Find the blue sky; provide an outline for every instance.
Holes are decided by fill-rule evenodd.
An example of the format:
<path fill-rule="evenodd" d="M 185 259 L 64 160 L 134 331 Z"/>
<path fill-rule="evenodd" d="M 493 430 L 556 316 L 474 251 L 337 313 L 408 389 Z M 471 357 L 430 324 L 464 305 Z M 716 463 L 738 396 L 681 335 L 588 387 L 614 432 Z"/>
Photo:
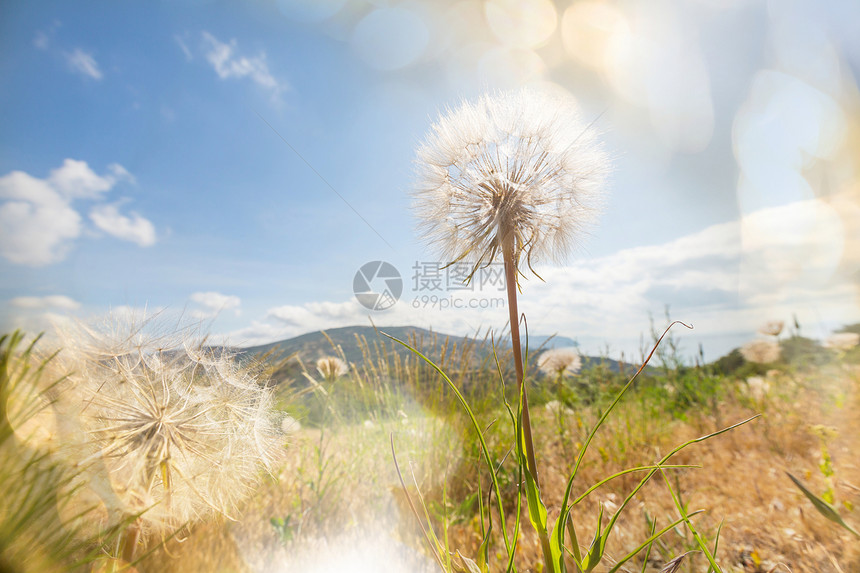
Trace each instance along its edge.
<path fill-rule="evenodd" d="M 497 294 L 415 291 L 412 266 L 436 257 L 415 239 L 409 197 L 415 148 L 440 112 L 482 92 L 527 85 L 570 92 L 601 133 L 614 165 L 604 216 L 566 265 L 540 269 L 547 282 L 526 281 L 520 305 L 533 332 L 576 337 L 585 350 L 636 353 L 651 312 L 661 323 L 664 304 L 696 330 L 679 334 L 689 355 L 702 343 L 711 359 L 744 342 L 767 320 L 799 318 L 807 335 L 822 338 L 841 324 L 860 321 L 857 275 L 860 270 L 860 110 L 855 77 L 860 69 L 860 46 L 849 23 L 860 21 L 860 6 L 853 2 L 657 1 L 645 10 L 635 2 L 522 0 L 369 2 L 356 0 L 228 2 L 4 2 L 0 12 L 0 325 L 38 330 L 67 315 L 84 318 L 145 308 L 205 320 L 212 333 L 235 344 L 253 344 L 348 324 L 412 324 L 458 334 L 505 326 L 505 308 L 440 309 L 422 295 L 485 303 Z M 389 260 L 404 275 L 405 293 L 394 308 L 370 313 L 352 297 L 353 277 L 362 263 Z"/>

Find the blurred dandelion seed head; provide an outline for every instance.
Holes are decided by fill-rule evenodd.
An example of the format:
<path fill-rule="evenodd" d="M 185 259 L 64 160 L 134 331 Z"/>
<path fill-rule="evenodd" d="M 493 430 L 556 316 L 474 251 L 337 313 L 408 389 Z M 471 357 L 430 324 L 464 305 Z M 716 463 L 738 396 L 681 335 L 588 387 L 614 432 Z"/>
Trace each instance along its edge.
<path fill-rule="evenodd" d="M 745 360 L 755 363 L 764 364 L 768 364 L 776 362 L 780 357 L 781 351 L 777 342 L 773 340 L 753 340 L 746 343 L 741 347 L 740 351 Z"/>
<path fill-rule="evenodd" d="M 231 355 L 190 337 L 188 331 L 159 332 L 154 321 L 126 322 L 109 321 L 107 328 L 96 329 L 81 327 L 74 337 L 67 336 L 61 357 L 69 374 L 69 387 L 61 396 L 62 407 L 69 413 L 76 412 L 77 427 L 67 427 L 69 438 L 92 480 L 109 508 L 124 515 L 143 512 L 142 519 L 152 529 L 175 526 L 215 512 L 231 516 L 255 482 L 261 468 L 270 470 L 279 446 L 272 411 L 272 394 L 248 369 L 239 365 Z"/>
<path fill-rule="evenodd" d="M 780 320 L 773 320 L 765 323 L 759 328 L 758 332 L 764 335 L 773 336 L 778 336 L 782 331 L 784 327 L 784 321 Z"/>
<path fill-rule="evenodd" d="M 607 155 L 596 140 L 594 130 L 580 122 L 576 104 L 571 98 L 525 88 L 481 97 L 449 111 L 435 123 L 417 151 L 414 207 L 422 236 L 448 260 L 471 262 L 475 268 L 492 263 L 505 240 L 513 240 L 516 263 L 524 256 L 528 265 L 546 259 L 561 261 L 579 241 L 599 213 L 608 166 Z"/>
<path fill-rule="evenodd" d="M 753 376 L 746 379 L 746 382 L 748 386 L 748 394 L 756 401 L 761 402 L 768 394 L 770 390 L 770 385 L 768 381 L 759 376 Z"/>
<path fill-rule="evenodd" d="M 342 376 L 348 373 L 349 367 L 347 363 L 341 359 L 336 357 L 326 356 L 317 360 L 316 367 L 321 376 L 322 376 L 327 380 L 333 380 Z"/>
<path fill-rule="evenodd" d="M 554 376 L 573 376 L 580 371 L 582 364 L 581 356 L 576 348 L 560 348 L 548 350 L 542 353 L 538 359 L 537 363 L 540 371 L 547 375 Z"/>

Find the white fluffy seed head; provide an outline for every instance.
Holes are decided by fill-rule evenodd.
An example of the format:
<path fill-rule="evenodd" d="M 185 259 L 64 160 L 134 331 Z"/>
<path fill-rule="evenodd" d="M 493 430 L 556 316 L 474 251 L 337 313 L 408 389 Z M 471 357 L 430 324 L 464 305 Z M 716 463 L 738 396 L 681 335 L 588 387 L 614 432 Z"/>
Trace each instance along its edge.
<path fill-rule="evenodd" d="M 73 337 L 67 337 L 60 356 L 69 375 L 67 389 L 60 396 L 67 442 L 77 462 L 91 475 L 90 482 L 111 511 L 121 516 L 142 512 L 141 519 L 149 528 L 157 530 L 187 523 L 213 512 L 231 516 L 259 478 L 261 468 L 270 468 L 279 449 L 273 412 L 271 391 L 229 354 L 175 334 L 158 334 L 150 321 L 124 327 L 114 324 L 108 329 L 82 329 Z"/>
<path fill-rule="evenodd" d="M 784 327 L 784 321 L 780 320 L 772 320 L 765 323 L 759 328 L 758 332 L 765 335 L 772 336 L 778 336 L 782 331 Z"/>
<path fill-rule="evenodd" d="M 504 241 L 513 238 L 517 264 L 524 257 L 527 265 L 544 260 L 562 261 L 595 220 L 602 203 L 604 182 L 609 169 L 608 157 L 595 138 L 595 130 L 581 122 L 575 102 L 571 99 L 527 88 L 493 95 L 484 95 L 474 102 L 465 102 L 438 119 L 417 152 L 417 172 L 414 205 L 421 235 L 448 261 L 466 261 L 477 267 L 493 262 Z"/>
<path fill-rule="evenodd" d="M 322 376 L 327 380 L 334 380 L 348 373 L 349 367 L 346 362 L 339 358 L 330 356 L 326 356 L 317 360 L 316 367 L 321 376 Z"/>
<path fill-rule="evenodd" d="M 769 364 L 777 361 L 780 357 L 781 351 L 777 342 L 773 340 L 767 340 L 758 339 L 745 343 L 740 350 L 741 354 L 747 361 L 762 364 Z"/>
<path fill-rule="evenodd" d="M 537 363 L 539 368 L 544 374 L 552 376 L 572 376 L 578 373 L 582 365 L 581 356 L 576 348 L 559 348 L 545 351 L 540 356 Z"/>

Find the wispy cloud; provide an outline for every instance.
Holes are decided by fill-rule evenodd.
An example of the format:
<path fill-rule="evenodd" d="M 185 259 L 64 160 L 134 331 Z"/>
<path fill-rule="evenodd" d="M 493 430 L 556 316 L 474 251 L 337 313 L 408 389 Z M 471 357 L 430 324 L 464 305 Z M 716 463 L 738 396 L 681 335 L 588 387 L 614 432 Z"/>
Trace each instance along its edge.
<path fill-rule="evenodd" d="M 93 55 L 79 48 L 75 48 L 73 51 L 64 54 L 66 60 L 71 70 L 82 75 L 97 80 L 102 80 L 103 74 L 98 64 Z"/>
<path fill-rule="evenodd" d="M 33 45 L 37 48 L 41 50 L 47 50 L 50 44 L 50 39 L 47 33 L 42 31 L 37 31 L 34 37 L 33 41 Z"/>
<path fill-rule="evenodd" d="M 180 35 L 175 33 L 174 39 L 182 51 L 185 56 L 187 62 L 191 62 L 194 58 L 193 54 L 186 42 L 186 38 L 187 34 Z"/>
<path fill-rule="evenodd" d="M 238 52 L 238 46 L 235 39 L 231 39 L 229 43 L 222 42 L 209 32 L 205 31 L 201 33 L 203 41 L 203 54 L 206 60 L 213 68 L 220 79 L 225 80 L 247 78 L 265 90 L 269 92 L 273 101 L 279 101 L 282 93 L 288 90 L 289 86 L 285 81 L 277 79 L 269 69 L 266 53 L 262 51 L 254 57 L 240 56 Z M 184 44 L 180 44 L 183 50 L 187 49 Z"/>
<path fill-rule="evenodd" d="M 44 29 L 36 31 L 33 40 L 33 44 L 38 50 L 47 51 L 53 42 L 53 39 L 57 31 L 62 25 L 59 20 L 54 20 L 51 25 Z"/>
<path fill-rule="evenodd" d="M 134 178 L 125 168 L 117 164 L 110 165 L 106 174 L 99 175 L 92 170 L 86 162 L 67 158 L 61 167 L 52 170 L 47 178 L 40 179 L 22 171 L 14 171 L 0 178 L 0 254 L 13 263 L 31 266 L 41 266 L 57 262 L 65 258 L 74 241 L 83 231 L 82 217 L 73 203 L 80 200 L 99 201 L 121 181 L 133 182 Z M 115 205 L 97 205 L 91 209 L 90 217 L 96 227 L 113 236 L 145 247 L 155 243 L 155 230 L 151 222 L 136 214 L 130 218 L 120 214 Z"/>
<path fill-rule="evenodd" d="M 737 221 L 716 225 L 663 244 L 626 249 L 608 256 L 579 261 L 569 266 L 537 269 L 546 282 L 536 280 L 524 282 L 520 309 L 527 314 L 531 333 L 544 334 L 558 333 L 577 338 L 586 350 L 597 353 L 611 340 L 614 351 L 624 350 L 627 357 L 638 356 L 640 334 L 649 332 L 649 312 L 661 325 L 664 305 L 670 305 L 673 317 L 693 323 L 695 330 L 678 333 L 692 344 L 686 348 L 691 354 L 700 341 L 711 355 L 724 352 L 753 335 L 760 324 L 771 319 L 790 320 L 794 313 L 811 328 L 810 334 L 860 319 L 858 288 L 850 273 L 847 228 L 860 228 L 860 220 L 839 224 L 830 205 L 816 199 L 757 211 Z M 352 299 L 338 302 L 319 302 L 274 307 L 248 327 L 230 334 L 232 342 L 251 344 L 267 342 L 325 328 L 371 323 L 369 317 L 379 326 L 414 324 L 453 334 L 470 334 L 483 327 L 503 331 L 507 317 L 504 306 L 456 309 L 420 304 L 421 292 L 406 292 L 391 310 L 372 313 Z M 482 300 L 497 297 L 498 292 L 475 292 Z"/>
<path fill-rule="evenodd" d="M 224 311 L 233 310 L 237 316 L 241 314 L 240 308 L 241 300 L 238 296 L 228 295 L 213 291 L 206 291 L 204 292 L 196 292 L 191 295 L 190 300 L 203 308 L 192 309 L 192 315 L 197 318 L 211 318 Z"/>
<path fill-rule="evenodd" d="M 0 329 L 7 331 L 18 329 L 31 336 L 41 333 L 45 334 L 46 340 L 53 340 L 57 328 L 62 328 L 72 322 L 82 306 L 80 302 L 66 295 L 55 294 L 42 296 L 22 296 L 13 298 L 0 306 Z"/>
<path fill-rule="evenodd" d="M 81 303 L 65 295 L 49 295 L 47 296 L 24 296 L 11 299 L 10 305 L 17 308 L 25 309 L 44 310 L 52 308 L 66 310 L 75 310 L 81 307 Z"/>
<path fill-rule="evenodd" d="M 116 238 L 132 242 L 142 247 L 154 245 L 156 241 L 156 235 L 154 225 L 148 220 L 133 212 L 130 217 L 120 214 L 117 205 L 100 205 L 90 210 L 90 218 L 97 228 Z"/>

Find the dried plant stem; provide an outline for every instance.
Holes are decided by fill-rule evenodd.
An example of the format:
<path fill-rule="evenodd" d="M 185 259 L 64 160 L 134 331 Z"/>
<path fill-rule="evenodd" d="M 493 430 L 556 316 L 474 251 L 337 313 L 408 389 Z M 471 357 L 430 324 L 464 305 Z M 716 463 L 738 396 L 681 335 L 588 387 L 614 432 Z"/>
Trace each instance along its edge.
<path fill-rule="evenodd" d="M 517 302 L 517 283 L 514 244 L 515 236 L 512 232 L 503 241 L 503 255 L 505 271 L 513 354 L 517 378 L 517 388 L 522 400 L 522 425 L 527 467 L 534 479 L 535 484 L 539 486 L 526 389 L 524 387 L 524 371 L 519 328 L 519 316 Z M 552 572 L 553 562 L 549 539 L 546 532 L 539 532 L 545 562 Z"/>
<path fill-rule="evenodd" d="M 123 561 L 129 564 L 134 562 L 135 555 L 140 534 L 140 524 L 138 520 L 136 520 L 127 527 L 121 538 L 122 547 L 121 548 L 121 557 Z"/>

